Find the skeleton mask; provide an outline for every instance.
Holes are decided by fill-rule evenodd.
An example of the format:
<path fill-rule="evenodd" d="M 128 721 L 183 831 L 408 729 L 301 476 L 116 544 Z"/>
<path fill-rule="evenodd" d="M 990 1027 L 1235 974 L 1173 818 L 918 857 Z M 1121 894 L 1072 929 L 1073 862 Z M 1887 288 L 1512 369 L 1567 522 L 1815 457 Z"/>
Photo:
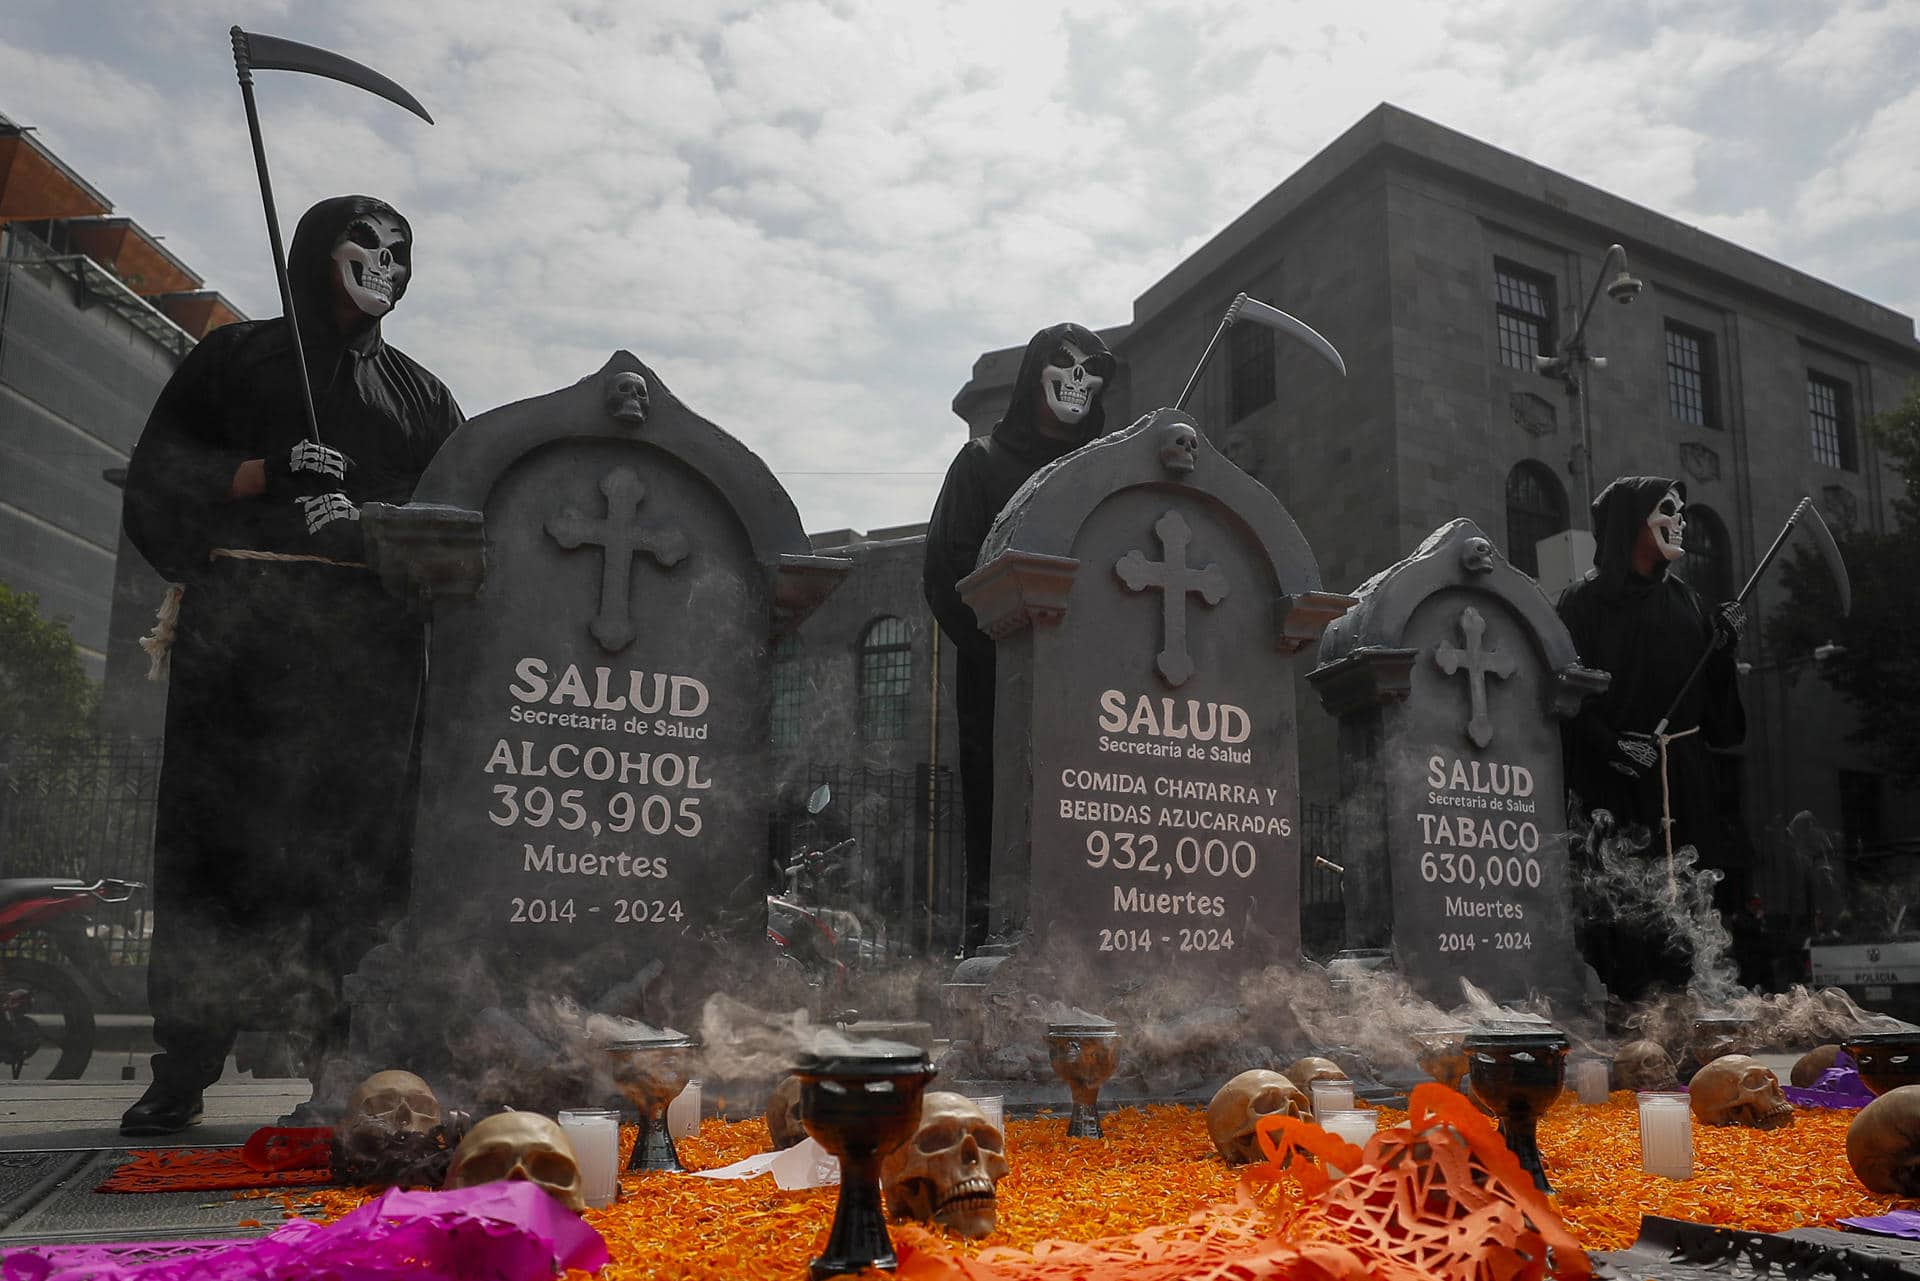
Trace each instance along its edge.
<path fill-rule="evenodd" d="M 1314 1081 L 1332 1081 L 1345 1082 L 1349 1080 L 1348 1074 L 1336 1063 L 1323 1057 L 1306 1057 L 1292 1062 L 1282 1074 L 1302 1091 L 1310 1094 Z"/>
<path fill-rule="evenodd" d="M 1775 1073 L 1747 1055 L 1725 1055 L 1707 1064 L 1696 1073 L 1688 1086 L 1692 1111 L 1703 1123 L 1716 1126 L 1742 1125 L 1760 1129 L 1771 1129 L 1793 1125 L 1793 1109 L 1781 1091 Z"/>
<path fill-rule="evenodd" d="M 765 1114 L 766 1121 L 774 1149 L 778 1151 L 795 1146 L 807 1137 L 804 1127 L 801 1106 L 801 1082 L 797 1076 L 787 1075 L 779 1082 L 769 1099 Z"/>
<path fill-rule="evenodd" d="M 1264 1158 L 1254 1129 L 1264 1116 L 1278 1113 L 1299 1118 L 1310 1114 L 1310 1104 L 1305 1094 L 1286 1076 L 1269 1070 L 1255 1069 L 1237 1075 L 1220 1088 L 1207 1108 L 1207 1130 L 1221 1156 L 1229 1165 L 1248 1164 Z"/>
<path fill-rule="evenodd" d="M 1797 1088 L 1808 1088 L 1814 1085 L 1823 1074 L 1834 1066 L 1841 1047 L 1836 1044 L 1828 1044 L 1819 1046 L 1803 1055 L 1795 1063 L 1790 1074 L 1790 1083 Z"/>
<path fill-rule="evenodd" d="M 1493 548 L 1491 543 L 1487 538 L 1475 536 L 1466 540 L 1460 551 L 1460 562 L 1462 569 L 1471 574 L 1482 574 L 1489 573 L 1494 569 Z"/>
<path fill-rule="evenodd" d="M 604 408 L 609 416 L 619 421 L 637 424 L 644 424 L 651 406 L 648 386 L 643 376 L 634 371 L 620 371 L 608 379 L 605 389 Z"/>
<path fill-rule="evenodd" d="M 1676 487 L 1669 490 L 1647 517 L 1646 525 L 1653 533 L 1656 547 L 1663 558 L 1668 561 L 1676 560 L 1683 554 L 1684 518 L 1684 500 Z"/>
<path fill-rule="evenodd" d="M 389 1070 L 373 1074 L 360 1084 L 349 1098 L 341 1126 L 349 1131 L 369 1131 L 384 1134 L 429 1134 L 442 1120 L 441 1106 L 428 1085 L 422 1078 L 409 1072 Z"/>
<path fill-rule="evenodd" d="M 399 295 L 404 291 L 410 271 L 410 246 L 399 220 L 378 210 L 354 217 L 330 251 L 348 295 L 361 312 L 377 319 L 391 310 Z"/>
<path fill-rule="evenodd" d="M 1178 477 L 1185 477 L 1193 472 L 1197 464 L 1199 438 L 1196 430 L 1191 424 L 1176 422 L 1167 424 L 1160 429 L 1160 443 L 1157 456 L 1160 464 L 1167 473 Z"/>
<path fill-rule="evenodd" d="M 1071 341 L 1063 341 L 1041 373 L 1041 384 L 1047 408 L 1058 422 L 1068 427 L 1078 427 L 1091 411 L 1103 385 L 1113 369 L 1113 358 L 1100 352 L 1091 357 Z"/>
<path fill-rule="evenodd" d="M 1009 1171 L 1003 1135 L 968 1097 L 951 1092 L 932 1092 L 923 1096 L 920 1127 L 908 1141 L 889 1151 L 881 1170 L 889 1212 L 895 1217 L 935 1223 L 972 1239 L 991 1235 L 996 1223 L 996 1185 Z"/>
<path fill-rule="evenodd" d="M 485 1118 L 476 1124 L 459 1144 L 447 1174 L 446 1188 L 464 1188 L 495 1181 L 516 1180 L 535 1182 L 577 1214 L 585 1209 L 582 1177 L 568 1139 L 556 1122 L 538 1113 L 509 1111 Z"/>
<path fill-rule="evenodd" d="M 1920 1196 L 1920 1086 L 1902 1086 L 1884 1093 L 1859 1112 L 1850 1125 L 1846 1137 L 1847 1158 L 1854 1172 L 1868 1190 L 1880 1195 L 1906 1198 Z"/>
<path fill-rule="evenodd" d="M 1616 1089 L 1638 1091 L 1659 1091 L 1677 1089 L 1677 1073 L 1671 1058 L 1659 1043 L 1649 1040 L 1638 1040 L 1623 1046 L 1615 1057 L 1613 1065 L 1613 1084 Z"/>

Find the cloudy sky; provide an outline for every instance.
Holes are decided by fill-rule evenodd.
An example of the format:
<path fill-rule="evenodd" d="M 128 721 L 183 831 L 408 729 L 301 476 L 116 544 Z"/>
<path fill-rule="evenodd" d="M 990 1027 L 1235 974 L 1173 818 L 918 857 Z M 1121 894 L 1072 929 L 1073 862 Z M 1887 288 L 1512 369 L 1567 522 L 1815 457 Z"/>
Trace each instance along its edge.
<path fill-rule="evenodd" d="M 1064 318 L 1099 327 L 1128 321 L 1137 294 L 1383 100 L 1752 248 L 1912 315 L 1920 301 L 1920 4 L 1789 0 L 1588 0 L 1212 0 L 1061 7 L 1022 0 L 416 0 L 380 7 L 323 0 L 7 0 L 0 32 L 0 112 L 38 128 L 41 140 L 251 315 L 278 312 L 226 30 L 231 23 L 341 51 L 396 78 L 428 105 L 436 127 L 338 83 L 264 72 L 257 86 L 286 227 L 313 198 L 353 190 L 385 196 L 411 216 L 418 238 L 416 281 L 387 334 L 446 380 L 470 414 L 572 382 L 627 347 L 692 406 L 747 441 L 784 477 L 811 529 L 921 521 L 965 429 L 948 407 L 976 355 Z"/>

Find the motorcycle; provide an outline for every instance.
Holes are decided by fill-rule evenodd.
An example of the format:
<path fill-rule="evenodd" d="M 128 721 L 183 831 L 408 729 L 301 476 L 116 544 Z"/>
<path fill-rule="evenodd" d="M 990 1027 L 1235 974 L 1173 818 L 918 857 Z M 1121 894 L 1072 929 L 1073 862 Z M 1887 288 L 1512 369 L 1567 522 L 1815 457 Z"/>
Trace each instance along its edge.
<path fill-rule="evenodd" d="M 145 885 L 112 878 L 90 882 L 66 878 L 0 878 L 0 949 L 31 933 L 44 940 L 43 956 L 0 953 L 0 1061 L 17 1081 L 32 1064 L 34 1077 L 45 1064 L 47 1080 L 80 1078 L 92 1057 L 95 1038 L 94 1005 L 81 978 L 106 1000 L 115 999 L 102 946 L 89 933 L 87 911 L 95 904 L 120 904 Z"/>
<path fill-rule="evenodd" d="M 845 1008 L 854 972 L 879 960 L 884 943 L 869 936 L 857 913 L 829 905 L 835 880 L 858 858 L 858 840 L 849 838 L 823 849 L 797 851 L 783 867 L 781 891 L 766 896 L 767 937 L 777 950 L 778 964 L 797 967 L 813 992 L 814 1018 L 843 1023 L 857 1021 L 858 1011 Z M 807 811 L 816 816 L 830 801 L 831 791 L 823 784 L 808 798 Z"/>

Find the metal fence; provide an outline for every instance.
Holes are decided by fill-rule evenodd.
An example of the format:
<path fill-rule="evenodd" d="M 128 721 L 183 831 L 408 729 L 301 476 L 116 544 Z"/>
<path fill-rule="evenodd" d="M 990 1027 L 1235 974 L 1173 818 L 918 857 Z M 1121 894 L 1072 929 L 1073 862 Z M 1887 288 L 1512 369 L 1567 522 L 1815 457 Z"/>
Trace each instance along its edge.
<path fill-rule="evenodd" d="M 97 737 L 0 741 L 0 876 L 19 877 L 119 878 L 151 883 L 154 816 L 162 752 L 159 740 Z M 145 964 L 151 918 L 149 895 L 141 892 L 124 904 L 89 911 L 97 931 L 116 965 Z M 40 941 L 26 937 L 8 946 L 10 950 L 32 951 Z"/>
<path fill-rule="evenodd" d="M 1301 948 L 1307 954 L 1323 958 L 1345 945 L 1345 908 L 1341 869 L 1344 864 L 1342 829 L 1338 805 L 1301 804 L 1300 870 Z"/>

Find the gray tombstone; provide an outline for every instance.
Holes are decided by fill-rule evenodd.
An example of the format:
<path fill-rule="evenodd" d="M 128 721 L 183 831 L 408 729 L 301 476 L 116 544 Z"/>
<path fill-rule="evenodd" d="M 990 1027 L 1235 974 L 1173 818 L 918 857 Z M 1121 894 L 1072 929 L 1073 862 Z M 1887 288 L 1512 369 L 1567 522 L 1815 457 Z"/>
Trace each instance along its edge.
<path fill-rule="evenodd" d="M 401 937 L 370 954 L 352 983 L 355 1049 L 381 1066 L 416 1066 L 458 1076 L 481 1036 L 469 1024 L 485 1011 L 495 1022 L 491 1041 L 539 1058 L 537 1007 L 555 997 L 659 1018 L 686 1017 L 704 994 L 762 958 L 770 780 L 771 649 L 775 635 L 802 619 L 837 583 L 848 562 L 814 556 L 791 499 L 757 455 L 685 406 L 631 354 L 618 352 L 600 372 L 572 386 L 475 417 L 437 455 L 407 507 L 368 506 L 364 514 L 372 563 L 392 589 L 417 596 L 431 615 L 430 655 L 410 909 Z"/>
<path fill-rule="evenodd" d="M 1317 564 L 1298 528 L 1273 493 L 1218 454 L 1183 413 L 1162 409 L 1038 472 L 1001 513 L 961 592 L 997 645 L 993 923 L 996 931 L 1023 931 L 1059 972 L 1106 984 L 1133 977 L 1186 976 L 1206 983 L 1297 957 L 1299 936 L 1299 822 L 1293 658 L 1350 600 L 1321 590 Z"/>
<path fill-rule="evenodd" d="M 1355 608 L 1327 629 L 1311 679 L 1325 707 L 1339 718 L 1345 898 L 1349 946 L 1391 947 L 1404 977 L 1442 1005 L 1459 1002 L 1463 977 L 1502 1000 L 1543 992 L 1562 1008 L 1581 999 L 1581 968 L 1571 931 L 1560 722 L 1607 684 L 1607 676 L 1580 666 L 1571 638 L 1537 583 L 1508 563 L 1472 521 L 1459 518 L 1438 529 L 1410 556 L 1362 585 Z"/>

